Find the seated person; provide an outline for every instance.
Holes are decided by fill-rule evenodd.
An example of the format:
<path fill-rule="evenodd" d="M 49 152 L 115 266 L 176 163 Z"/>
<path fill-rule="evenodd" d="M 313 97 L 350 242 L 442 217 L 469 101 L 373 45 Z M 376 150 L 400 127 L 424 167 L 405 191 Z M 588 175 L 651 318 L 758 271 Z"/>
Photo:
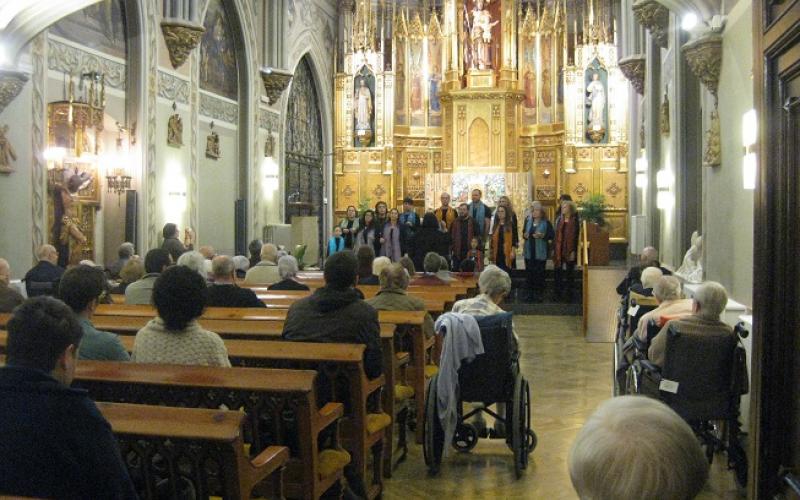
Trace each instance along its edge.
<path fill-rule="evenodd" d="M 617 293 L 622 296 L 626 295 L 629 289 L 635 285 L 641 283 L 641 272 L 648 267 L 657 267 L 661 270 L 663 275 L 672 275 L 671 271 L 661 266 L 658 260 L 658 250 L 653 247 L 645 247 L 639 257 L 639 265 L 632 267 L 626 276 L 618 285 L 616 289 Z"/>
<path fill-rule="evenodd" d="M 380 276 L 380 291 L 372 298 L 366 301 L 377 310 L 400 311 L 426 311 L 425 303 L 421 298 L 408 295 L 406 291 L 410 280 L 406 270 L 400 263 L 395 263 L 383 269 Z M 423 331 L 427 337 L 431 337 L 433 333 L 433 321 L 430 315 L 426 313 L 423 326 Z"/>
<path fill-rule="evenodd" d="M 42 498 L 96 498 L 137 499 L 136 494 L 111 428 L 85 390 L 70 388 L 75 372 L 83 331 L 78 320 L 70 309 L 61 302 L 49 297 L 30 299 L 17 309 L 7 325 L 8 330 L 6 367 L 0 368 L 0 424 L 0 448 L 4 457 L 0 460 L 0 491 L 5 495 Z"/>
<path fill-rule="evenodd" d="M 376 257 L 373 261 L 372 271 L 375 276 L 379 277 L 384 268 L 388 267 L 392 262 L 390 258 L 385 256 Z M 376 284 L 380 284 L 379 278 Z"/>
<path fill-rule="evenodd" d="M 307 291 L 311 289 L 306 285 L 297 281 L 296 278 L 299 268 L 297 260 L 294 256 L 288 255 L 284 255 L 278 261 L 278 269 L 281 281 L 273 284 L 268 287 L 268 290 L 279 290 L 289 291 L 294 290 Z"/>
<path fill-rule="evenodd" d="M 110 292 L 114 294 L 124 294 L 127 288 L 127 286 L 142 278 L 145 274 L 145 270 L 144 263 L 141 258 L 137 256 L 134 256 L 128 260 L 119 272 L 120 281 Z"/>
<path fill-rule="evenodd" d="M 442 270 L 443 259 L 437 252 L 429 252 L 425 257 L 423 262 L 424 272 L 423 276 L 414 279 L 411 283 L 412 285 L 437 286 L 448 285 L 452 280 L 446 268 Z"/>
<path fill-rule="evenodd" d="M 373 271 L 373 263 L 375 259 L 375 255 L 374 250 L 371 245 L 360 245 L 356 251 L 356 255 L 358 264 L 358 271 L 357 276 L 359 285 L 379 285 L 379 278 Z"/>
<path fill-rule="evenodd" d="M 186 251 L 177 260 L 176 265 L 186 267 L 194 271 L 208 283 L 208 275 L 205 264 L 206 260 L 204 256 L 198 251 Z"/>
<path fill-rule="evenodd" d="M 629 291 L 646 297 L 653 297 L 653 288 L 658 280 L 663 276 L 662 271 L 657 267 L 648 267 L 643 270 L 641 274 L 641 282 L 634 284 Z"/>
<path fill-rule="evenodd" d="M 665 354 L 667 339 L 667 331 L 672 324 L 681 334 L 694 335 L 734 335 L 731 327 L 719 319 L 726 307 L 728 299 L 725 288 L 719 283 L 709 281 L 702 284 L 698 287 L 693 299 L 692 315 L 667 322 L 653 339 L 648 351 L 648 359 L 657 366 L 663 366 L 665 359 Z"/>
<path fill-rule="evenodd" d="M 398 261 L 408 273 L 409 278 L 413 278 L 416 273 L 416 269 L 412 259 L 409 256 L 405 255 Z"/>
<path fill-rule="evenodd" d="M 239 287 L 235 282 L 235 272 L 233 260 L 229 257 L 224 255 L 214 257 L 212 261 L 212 273 L 214 281 L 208 288 L 207 300 L 206 305 L 210 307 L 265 308 L 265 304 L 261 301 L 253 290 Z"/>
<path fill-rule="evenodd" d="M 145 257 L 144 266 L 146 274 L 136 281 L 127 286 L 125 290 L 125 304 L 140 305 L 148 305 L 152 304 L 152 293 L 155 282 L 160 275 L 173 263 L 169 251 L 159 248 L 148 251 Z"/>
<path fill-rule="evenodd" d="M 215 333 L 202 329 L 196 320 L 201 316 L 205 308 L 207 289 L 206 283 L 198 273 L 183 266 L 175 266 L 166 270 L 156 281 L 153 291 L 153 302 L 159 315 L 147 323 L 135 336 L 132 360 L 141 363 L 164 363 L 230 367 L 230 363 L 225 345 L 221 338 Z"/>
<path fill-rule="evenodd" d="M 249 258 L 249 267 L 253 267 L 260 262 L 260 254 L 263 244 L 261 240 L 255 239 L 250 242 L 248 246 Z"/>
<path fill-rule="evenodd" d="M 56 295 L 58 288 L 58 282 L 65 270 L 57 265 L 59 255 L 55 247 L 51 245 L 46 244 L 38 247 L 36 253 L 38 263 L 27 272 L 23 280 L 25 284 L 28 297 L 33 297 L 41 295 Z"/>
<path fill-rule="evenodd" d="M 204 245 L 199 248 L 199 253 L 203 256 L 204 260 L 204 269 L 206 276 L 210 276 L 212 271 L 212 260 L 216 255 L 216 251 L 212 246 L 208 245 Z"/>
<path fill-rule="evenodd" d="M 476 268 L 476 261 L 471 259 L 466 259 L 461 261 L 460 270 L 461 273 L 467 273 L 471 274 L 475 272 Z"/>
<path fill-rule="evenodd" d="M 0 258 L 0 313 L 9 313 L 17 306 L 23 303 L 24 297 L 14 289 L 9 286 L 11 275 L 11 271 L 9 263 L 4 259 Z"/>
<path fill-rule="evenodd" d="M 250 268 L 246 274 L 245 283 L 249 285 L 270 284 L 278 282 L 280 279 L 277 266 L 278 254 L 278 249 L 274 244 L 268 243 L 262 246 L 261 251 L 261 258 L 260 262 Z"/>
<path fill-rule="evenodd" d="M 118 249 L 118 260 L 117 260 L 107 267 L 108 274 L 111 279 L 116 279 L 120 278 L 120 273 L 125 264 L 134 256 L 135 250 L 134 245 L 129 242 L 123 242 Z"/>
<path fill-rule="evenodd" d="M 318 289 L 311 295 L 294 303 L 288 311 L 282 334 L 283 338 L 289 340 L 314 342 L 355 343 L 367 345 L 364 354 L 364 365 L 367 376 L 373 378 L 380 376 L 383 369 L 382 364 L 380 338 L 380 329 L 377 312 L 372 306 L 363 301 L 355 288 L 357 272 L 357 260 L 352 252 L 339 252 L 328 258 L 324 266 L 325 286 Z"/>
<path fill-rule="evenodd" d="M 588 419 L 576 437 L 568 458 L 568 468 L 572 484 L 580 499 L 605 500 L 633 499 L 686 500 L 695 498 L 703 487 L 708 476 L 709 466 L 701 447 L 691 428 L 680 416 L 662 402 L 642 396 L 620 396 L 604 401 Z"/>
<path fill-rule="evenodd" d="M 641 317 L 636 330 L 635 335 L 645 342 L 647 339 L 647 325 L 652 320 L 658 321 L 663 316 L 684 316 L 692 313 L 692 299 L 684 299 L 682 295 L 681 284 L 679 280 L 673 276 L 661 276 L 653 287 L 653 294 L 659 305 L 655 310 L 646 313 Z"/>
<path fill-rule="evenodd" d="M 235 270 L 235 275 L 236 279 L 240 280 L 244 280 L 246 276 L 246 273 L 250 266 L 249 259 L 245 256 L 241 255 L 237 255 L 232 258 L 234 264 Z"/>
<path fill-rule="evenodd" d="M 96 329 L 91 321 L 93 315 L 99 303 L 99 299 L 105 291 L 105 273 L 98 268 L 84 265 L 79 265 L 66 271 L 62 277 L 59 287 L 59 295 L 62 301 L 68 305 L 76 315 L 83 331 L 83 335 L 78 353 L 80 359 L 106 361 L 130 361 L 130 356 L 117 335 Z"/>

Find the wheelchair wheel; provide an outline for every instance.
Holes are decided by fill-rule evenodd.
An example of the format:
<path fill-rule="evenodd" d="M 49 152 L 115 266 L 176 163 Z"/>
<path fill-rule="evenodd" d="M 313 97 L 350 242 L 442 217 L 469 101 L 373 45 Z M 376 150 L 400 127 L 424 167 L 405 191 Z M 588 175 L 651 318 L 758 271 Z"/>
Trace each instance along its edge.
<path fill-rule="evenodd" d="M 748 476 L 748 467 L 747 458 L 744 450 L 739 443 L 731 443 L 727 449 L 728 463 L 729 469 L 732 469 L 737 483 L 741 488 L 745 488 L 747 486 Z"/>
<path fill-rule="evenodd" d="M 452 444 L 455 449 L 460 452 L 469 452 L 475 447 L 478 441 L 478 432 L 474 425 L 467 423 L 457 425 Z"/>
<path fill-rule="evenodd" d="M 521 478 L 523 471 L 527 468 L 529 455 L 536 443 L 536 437 L 534 433 L 529 434 L 530 428 L 531 411 L 530 406 L 530 393 L 528 384 L 521 374 L 517 374 L 515 381 L 510 422 L 511 430 L 511 443 L 514 459 L 514 466 L 515 474 L 517 479 Z"/>
<path fill-rule="evenodd" d="M 443 450 L 444 432 L 439 419 L 436 407 L 437 393 L 436 389 L 438 374 L 429 379 L 427 385 L 425 403 L 423 438 L 423 447 L 424 459 L 430 474 L 434 475 L 439 472 Z"/>
<path fill-rule="evenodd" d="M 615 397 L 621 395 L 623 389 L 621 381 L 618 375 L 619 360 L 621 355 L 619 346 L 618 339 L 615 339 L 614 344 L 612 355 L 613 356 L 612 365 L 613 393 L 611 394 Z"/>

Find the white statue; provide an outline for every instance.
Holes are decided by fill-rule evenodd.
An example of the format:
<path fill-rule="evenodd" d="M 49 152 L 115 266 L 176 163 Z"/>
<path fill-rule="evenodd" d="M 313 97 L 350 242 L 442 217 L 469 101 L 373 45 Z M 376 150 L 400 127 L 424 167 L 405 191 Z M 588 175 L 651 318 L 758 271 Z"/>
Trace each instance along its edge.
<path fill-rule="evenodd" d="M 701 261 L 702 255 L 702 236 L 695 230 L 691 237 L 691 246 L 687 251 L 683 260 L 682 264 L 676 272 L 677 275 L 683 278 L 690 283 L 701 283 L 703 280 L 703 270 Z"/>
<path fill-rule="evenodd" d="M 489 54 L 492 38 L 492 29 L 499 21 L 492 22 L 489 10 L 484 8 L 484 0 L 476 0 L 474 8 L 472 12 L 472 21 L 470 29 L 470 40 L 472 48 L 471 68 L 483 70 L 492 68 L 492 62 Z"/>
<path fill-rule="evenodd" d="M 590 130 L 598 130 L 605 129 L 605 114 L 606 92 L 604 87 L 597 72 L 595 72 L 592 77 L 592 81 L 586 89 L 588 94 L 587 99 L 587 104 L 590 108 L 589 123 Z"/>
<path fill-rule="evenodd" d="M 371 130 L 371 122 L 373 106 L 372 105 L 372 98 L 370 90 L 367 86 L 363 78 L 361 77 L 358 89 L 356 91 L 354 98 L 355 102 L 356 130 Z"/>

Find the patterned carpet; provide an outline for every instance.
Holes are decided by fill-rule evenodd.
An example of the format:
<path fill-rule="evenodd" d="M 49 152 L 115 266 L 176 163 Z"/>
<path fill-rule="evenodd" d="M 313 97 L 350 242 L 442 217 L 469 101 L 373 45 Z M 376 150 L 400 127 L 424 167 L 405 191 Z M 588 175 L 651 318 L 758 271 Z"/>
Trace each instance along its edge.
<path fill-rule="evenodd" d="M 539 443 L 532 455 L 528 470 L 520 480 L 514 479 L 512 454 L 503 441 L 482 439 L 471 453 L 453 453 L 445 460 L 438 476 L 429 478 L 423 459 L 421 446 L 411 445 L 408 459 L 395 470 L 393 478 L 385 483 L 384 499 L 397 500 L 434 498 L 447 499 L 535 499 L 552 500 L 577 498 L 571 486 L 566 466 L 567 455 L 575 436 L 588 416 L 600 402 L 611 396 L 612 345 L 604 343 L 587 343 L 580 336 L 580 317 L 516 316 L 515 321 L 520 339 L 523 373 L 530 384 L 533 407 L 533 427 L 538 435 Z M 724 470 L 718 457 L 713 467 L 711 479 L 699 498 L 704 500 L 738 498 L 731 474 Z"/>

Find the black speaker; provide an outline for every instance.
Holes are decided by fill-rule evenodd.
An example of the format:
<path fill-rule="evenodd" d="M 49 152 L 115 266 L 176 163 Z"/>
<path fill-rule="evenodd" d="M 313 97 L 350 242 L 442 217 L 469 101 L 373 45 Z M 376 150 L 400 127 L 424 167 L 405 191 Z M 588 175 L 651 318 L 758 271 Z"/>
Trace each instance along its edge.
<path fill-rule="evenodd" d="M 240 199 L 235 201 L 235 255 L 249 255 L 247 252 L 247 203 L 245 199 Z"/>
<path fill-rule="evenodd" d="M 125 241 L 133 243 L 135 249 L 137 249 L 137 253 L 141 253 L 142 249 L 138 249 L 137 240 L 137 211 L 138 213 L 137 192 L 134 190 L 125 190 Z"/>

